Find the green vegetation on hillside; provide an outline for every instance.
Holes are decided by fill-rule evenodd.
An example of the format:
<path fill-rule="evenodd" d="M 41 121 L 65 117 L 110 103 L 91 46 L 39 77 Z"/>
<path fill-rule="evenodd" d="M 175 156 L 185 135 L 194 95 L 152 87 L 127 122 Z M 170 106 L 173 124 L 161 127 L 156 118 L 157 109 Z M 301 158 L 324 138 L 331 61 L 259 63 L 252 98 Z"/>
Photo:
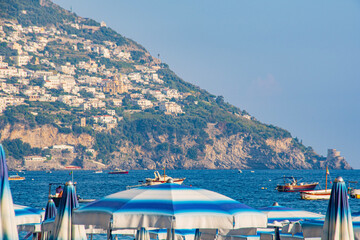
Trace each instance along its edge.
<path fill-rule="evenodd" d="M 27 143 L 23 143 L 22 140 L 18 139 L 11 140 L 7 139 L 2 142 L 2 144 L 6 153 L 6 155 L 14 157 L 15 159 L 22 160 L 24 156 L 33 155 L 40 155 L 42 152 L 40 148 L 31 148 L 31 146 Z"/>
<path fill-rule="evenodd" d="M 4 56 L 7 57 L 11 56 L 15 56 L 17 55 L 17 51 L 12 49 L 8 47 L 6 42 L 0 42 L 0 56 Z"/>
<path fill-rule="evenodd" d="M 28 1 L 20 0 L 2 0 L 0 3 L 0 18 L 11 19 L 17 19 L 20 24 L 24 26 L 35 25 L 43 26 L 51 24 L 55 25 L 64 21 L 72 21 L 75 19 L 75 15 L 61 8 L 54 4 L 52 4 L 49 0 L 48 4 L 51 6 L 42 6 L 39 4 L 39 0 L 26 0 Z M 21 11 L 26 10 L 26 15 Z"/>

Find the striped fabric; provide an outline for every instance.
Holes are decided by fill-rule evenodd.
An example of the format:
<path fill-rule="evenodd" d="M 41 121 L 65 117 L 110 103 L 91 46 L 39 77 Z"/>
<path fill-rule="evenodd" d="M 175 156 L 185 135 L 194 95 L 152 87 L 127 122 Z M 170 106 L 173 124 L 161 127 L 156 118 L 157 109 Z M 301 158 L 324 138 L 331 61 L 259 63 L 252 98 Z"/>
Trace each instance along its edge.
<path fill-rule="evenodd" d="M 62 198 L 59 205 L 58 212 L 55 218 L 54 227 L 50 237 L 51 240 L 87 240 L 84 226 L 77 226 L 72 224 L 72 210 L 80 205 L 77 200 L 74 186 L 71 182 L 67 182 L 65 186 L 63 193 Z"/>
<path fill-rule="evenodd" d="M 276 203 L 269 207 L 260 208 L 259 210 L 268 215 L 268 223 L 273 224 L 277 222 L 278 223 L 292 222 L 301 220 L 310 219 L 315 219 L 324 218 L 324 215 L 319 214 L 310 212 L 307 211 L 294 209 L 286 207 L 279 205 Z"/>
<path fill-rule="evenodd" d="M 5 240 L 18 240 L 18 233 L 16 224 L 15 219 L 15 214 L 12 197 L 8 179 L 8 171 L 6 163 L 4 148 L 0 144 L 0 239 Z"/>
<path fill-rule="evenodd" d="M 31 224 L 41 223 L 43 211 L 31 207 L 19 205 L 14 204 L 15 215 L 15 219 L 16 225 Z"/>
<path fill-rule="evenodd" d="M 89 225 L 95 225 L 107 228 L 112 221 L 112 228 L 138 228 L 143 227 L 188 229 L 199 228 L 225 228 L 229 229 L 247 227 L 265 227 L 267 222 L 266 215 L 258 211 L 232 199 L 218 193 L 202 189 L 171 183 L 167 183 L 159 185 L 149 186 L 137 188 L 116 193 L 82 207 L 75 211 L 73 218 L 75 223 Z"/>
<path fill-rule="evenodd" d="M 54 201 L 51 199 L 50 198 L 46 206 L 45 211 L 44 221 L 50 218 L 55 218 L 55 217 L 57 213 L 57 211 Z"/>
<path fill-rule="evenodd" d="M 348 201 L 347 189 L 344 181 L 341 177 L 337 177 L 334 181 L 325 219 L 323 229 L 322 240 L 354 240 L 354 233 L 351 215 L 350 207 Z"/>

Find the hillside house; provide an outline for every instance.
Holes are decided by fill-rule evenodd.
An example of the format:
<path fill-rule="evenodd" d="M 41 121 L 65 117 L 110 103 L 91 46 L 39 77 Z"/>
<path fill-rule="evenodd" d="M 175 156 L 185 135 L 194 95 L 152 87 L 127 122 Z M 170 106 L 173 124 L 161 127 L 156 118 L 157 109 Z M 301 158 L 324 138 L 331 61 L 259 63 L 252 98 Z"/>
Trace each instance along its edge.
<path fill-rule="evenodd" d="M 38 156 L 26 156 L 23 158 L 25 167 L 38 168 L 40 168 L 42 163 L 44 163 L 47 159 L 46 157 Z"/>
<path fill-rule="evenodd" d="M 153 103 L 149 100 L 145 99 L 140 99 L 136 101 L 137 105 L 141 107 L 141 109 L 145 109 L 154 107 L 153 106 Z"/>
<path fill-rule="evenodd" d="M 177 104 L 173 102 L 162 102 L 159 104 L 159 108 L 160 110 L 166 112 L 164 113 L 176 114 L 183 113 L 181 106 L 180 106 Z"/>

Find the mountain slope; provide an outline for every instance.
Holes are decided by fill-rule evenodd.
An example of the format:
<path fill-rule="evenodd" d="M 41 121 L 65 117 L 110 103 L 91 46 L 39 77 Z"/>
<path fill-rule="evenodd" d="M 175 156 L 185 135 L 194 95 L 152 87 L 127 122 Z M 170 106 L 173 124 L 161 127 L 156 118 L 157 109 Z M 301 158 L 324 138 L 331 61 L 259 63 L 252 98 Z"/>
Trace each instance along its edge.
<path fill-rule="evenodd" d="M 96 168 L 100 166 L 119 166 L 125 168 L 159 168 L 164 166 L 168 168 L 282 168 L 300 169 L 323 168 L 328 165 L 332 168 L 351 168 L 344 159 L 337 162 L 318 155 L 311 147 L 305 147 L 287 131 L 276 126 L 264 124 L 252 117 L 247 112 L 225 102 L 222 96 L 216 96 L 179 78 L 166 64 L 153 57 L 139 44 L 122 36 L 103 24 L 90 19 L 85 19 L 65 10 L 49 1 L 6 0 L 0 2 L 3 36 L 0 46 L 0 52 L 9 68 L 18 72 L 25 72 L 23 77 L 6 75 L 2 99 L 17 98 L 22 103 L 8 104 L 3 110 L 3 114 L 0 118 L 1 139 L 13 161 L 13 166 L 18 166 L 25 155 L 45 155 L 51 163 L 47 167 L 59 168 L 64 165 L 73 164 L 88 168 Z M 73 145 L 74 152 L 62 151 L 60 155 L 54 149 L 54 145 Z M 30 59 L 21 66 L 17 55 Z M 59 161 L 64 155 L 67 160 Z"/>

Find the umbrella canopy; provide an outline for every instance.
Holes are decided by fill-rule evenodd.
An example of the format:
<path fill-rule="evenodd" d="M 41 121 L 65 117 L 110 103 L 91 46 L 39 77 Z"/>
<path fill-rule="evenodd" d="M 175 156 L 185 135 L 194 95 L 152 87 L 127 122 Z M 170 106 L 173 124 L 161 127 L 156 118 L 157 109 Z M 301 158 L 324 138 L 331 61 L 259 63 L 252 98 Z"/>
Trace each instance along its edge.
<path fill-rule="evenodd" d="M 86 240 L 86 236 L 85 229 L 81 229 L 80 226 L 74 226 L 72 223 L 72 213 L 73 209 L 79 207 L 79 204 L 77 199 L 75 190 L 74 186 L 72 182 L 65 183 L 65 187 L 59 206 L 58 213 L 55 218 L 54 224 L 54 228 L 51 234 L 50 239 L 55 240 L 55 239 L 60 240 L 67 240 L 71 239 L 78 240 L 82 240 L 82 239 Z"/>
<path fill-rule="evenodd" d="M 50 218 L 55 218 L 55 217 L 57 213 L 57 211 L 54 201 L 51 199 L 50 198 L 46 206 L 45 211 L 45 215 L 44 220 L 46 220 Z"/>
<path fill-rule="evenodd" d="M 229 229 L 247 227 L 265 227 L 267 220 L 266 215 L 256 210 L 223 195 L 208 190 L 171 183 L 166 183 L 160 185 L 148 186 L 136 188 L 116 193 L 82 207 L 74 211 L 73 219 L 75 224 L 95 225 L 108 228 L 110 223 L 112 223 L 111 228 L 138 228 L 143 227 L 188 229 L 201 228 L 225 228 Z"/>
<path fill-rule="evenodd" d="M 12 197 L 8 179 L 8 171 L 6 163 L 5 153 L 3 149 L 2 145 L 0 145 L 0 239 L 6 240 L 11 239 L 18 240 L 18 233 L 16 224 L 15 219 L 15 214 Z"/>
<path fill-rule="evenodd" d="M 268 223 L 273 224 L 285 222 L 290 222 L 302 220 L 307 219 L 317 219 L 322 218 L 325 216 L 320 214 L 309 212 L 307 211 L 294 209 L 282 206 L 276 202 L 271 206 L 258 209 L 267 215 L 268 217 Z"/>
<path fill-rule="evenodd" d="M 15 221 L 17 225 L 41 223 L 43 211 L 31 207 L 14 204 L 15 216 Z"/>
<path fill-rule="evenodd" d="M 334 181 L 332 188 L 331 195 L 328 206 L 324 224 L 323 229 L 322 239 L 325 240 L 329 239 L 334 240 L 353 240 L 354 238 L 353 224 L 352 223 L 350 207 L 349 207 L 347 191 L 345 183 L 342 177 L 337 177 Z"/>

